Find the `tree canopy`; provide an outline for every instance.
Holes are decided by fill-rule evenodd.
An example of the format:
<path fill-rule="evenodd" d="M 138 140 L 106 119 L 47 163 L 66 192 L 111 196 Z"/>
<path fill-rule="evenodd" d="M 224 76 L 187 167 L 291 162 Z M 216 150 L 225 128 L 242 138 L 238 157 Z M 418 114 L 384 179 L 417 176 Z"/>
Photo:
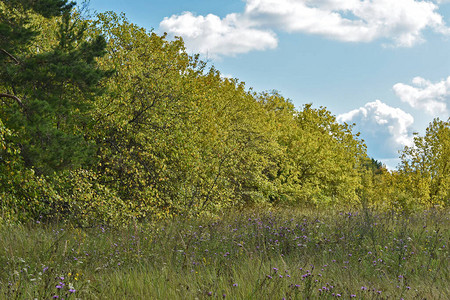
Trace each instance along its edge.
<path fill-rule="evenodd" d="M 325 107 L 316 108 L 310 103 L 298 109 L 277 91 L 255 93 L 238 80 L 226 78 L 196 55 L 187 55 L 182 38 L 171 40 L 129 22 L 124 16 L 110 12 L 97 15 L 93 18 L 84 18 L 74 9 L 74 3 L 60 0 L 34 1 L 0 1 L 0 190 L 2 200 L 2 218 L 25 220 L 41 217 L 71 220 L 86 225 L 96 222 L 119 224 L 133 218 L 162 218 L 179 215 L 213 214 L 227 208 L 259 205 L 354 206 L 361 204 L 388 208 L 404 208 L 413 203 L 424 207 L 435 204 L 448 205 L 449 189 L 449 123 L 435 119 L 424 137 L 416 137 L 415 146 L 402 151 L 402 167 L 396 172 L 389 172 L 378 162 L 367 157 L 365 145 L 349 124 L 340 124 Z"/>

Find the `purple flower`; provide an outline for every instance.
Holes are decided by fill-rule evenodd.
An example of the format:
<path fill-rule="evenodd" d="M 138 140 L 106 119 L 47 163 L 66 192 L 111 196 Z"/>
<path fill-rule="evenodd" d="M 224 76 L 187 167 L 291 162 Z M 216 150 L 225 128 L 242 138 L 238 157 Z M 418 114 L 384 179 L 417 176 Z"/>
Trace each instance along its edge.
<path fill-rule="evenodd" d="M 55 298 L 59 298 L 59 296 L 58 295 L 55 295 L 51 298 L 57 299 Z"/>
<path fill-rule="evenodd" d="M 76 290 L 72 288 L 73 289 L 69 289 L 70 294 L 71 293 L 75 293 L 76 291 Z"/>
<path fill-rule="evenodd" d="M 56 285 L 57 290 L 58 289 L 61 289 L 63 287 L 60 285 Z"/>
<path fill-rule="evenodd" d="M 237 287 L 238 285 L 239 284 L 235 283 L 234 282 L 233 287 Z"/>
<path fill-rule="evenodd" d="M 44 267 L 43 270 L 43 272 L 45 272 L 50 268 L 48 267 Z"/>

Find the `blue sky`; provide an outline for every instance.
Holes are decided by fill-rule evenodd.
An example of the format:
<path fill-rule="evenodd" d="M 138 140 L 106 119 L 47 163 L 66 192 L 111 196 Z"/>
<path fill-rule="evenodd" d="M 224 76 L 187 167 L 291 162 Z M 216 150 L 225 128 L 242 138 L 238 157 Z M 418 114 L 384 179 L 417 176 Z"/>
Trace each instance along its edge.
<path fill-rule="evenodd" d="M 90 9 L 100 12 L 109 11 L 124 12 L 130 21 L 157 33 L 167 32 L 170 37 L 183 36 L 189 53 L 199 53 L 225 75 L 237 78 L 256 91 L 276 90 L 289 99 L 299 108 L 306 103 L 327 107 L 341 122 L 356 123 L 355 131 L 360 131 L 367 144 L 369 155 L 383 162 L 392 170 L 398 164 L 398 150 L 412 143 L 413 131 L 423 134 L 429 122 L 436 117 L 446 120 L 450 115 L 450 0 L 235 0 L 128 0 L 90 0 Z"/>

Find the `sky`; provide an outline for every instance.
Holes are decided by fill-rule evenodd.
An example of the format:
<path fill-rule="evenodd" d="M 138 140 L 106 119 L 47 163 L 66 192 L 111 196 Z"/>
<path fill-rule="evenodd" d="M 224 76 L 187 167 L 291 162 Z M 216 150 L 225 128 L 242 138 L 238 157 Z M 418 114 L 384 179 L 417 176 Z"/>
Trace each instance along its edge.
<path fill-rule="evenodd" d="M 414 132 L 423 135 L 428 124 L 436 117 L 446 121 L 450 116 L 450 0 L 188 0 L 90 0 L 90 10 L 100 12 L 108 11 L 123 12 L 130 21 L 159 34 L 167 32 L 169 39 L 181 35 L 190 54 L 200 53 L 202 58 L 214 66 L 226 77 L 237 78 L 256 92 L 276 90 L 300 109 L 307 103 L 312 103 L 314 107 L 324 106 L 334 114 L 339 122 L 356 123 L 354 131 L 360 133 L 366 144 L 369 156 L 382 162 L 390 169 L 395 169 L 399 162 L 399 150 L 413 145 Z"/>

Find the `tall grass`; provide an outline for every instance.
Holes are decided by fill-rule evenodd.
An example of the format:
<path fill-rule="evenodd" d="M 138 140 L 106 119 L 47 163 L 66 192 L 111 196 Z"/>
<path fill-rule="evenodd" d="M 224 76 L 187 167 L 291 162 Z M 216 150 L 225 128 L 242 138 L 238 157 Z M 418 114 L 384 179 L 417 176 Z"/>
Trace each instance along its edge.
<path fill-rule="evenodd" d="M 275 211 L 262 211 L 230 212 L 218 218 L 177 219 L 157 224 L 153 223 L 135 224 L 126 228 L 106 228 L 101 226 L 85 229 L 39 223 L 22 226 L 3 225 L 0 229 L 0 298 L 5 299 L 206 299 L 317 299 L 346 298 L 367 299 L 447 299 L 450 294 L 449 250 L 450 226 L 450 211 L 434 211 L 405 215 L 390 213 L 378 213 L 366 210 L 359 212 L 339 212 L 307 211 L 282 209 Z"/>

